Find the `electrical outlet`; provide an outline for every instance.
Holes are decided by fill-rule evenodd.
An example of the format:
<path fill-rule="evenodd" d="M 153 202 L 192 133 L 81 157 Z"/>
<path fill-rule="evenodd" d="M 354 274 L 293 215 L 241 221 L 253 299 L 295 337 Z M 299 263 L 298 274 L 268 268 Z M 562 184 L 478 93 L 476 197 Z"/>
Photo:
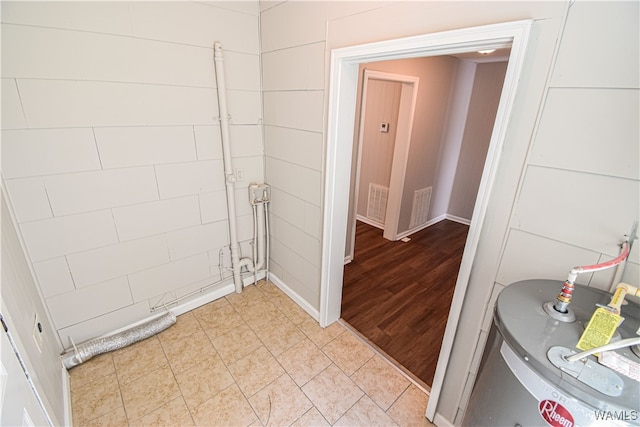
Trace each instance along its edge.
<path fill-rule="evenodd" d="M 42 347 L 44 335 L 43 332 L 43 327 L 37 314 L 37 312 L 34 316 L 33 334 L 33 338 L 39 351 L 42 353 Z"/>
<path fill-rule="evenodd" d="M 236 182 L 237 181 L 243 181 L 244 179 L 244 170 L 239 168 L 235 171 Z"/>

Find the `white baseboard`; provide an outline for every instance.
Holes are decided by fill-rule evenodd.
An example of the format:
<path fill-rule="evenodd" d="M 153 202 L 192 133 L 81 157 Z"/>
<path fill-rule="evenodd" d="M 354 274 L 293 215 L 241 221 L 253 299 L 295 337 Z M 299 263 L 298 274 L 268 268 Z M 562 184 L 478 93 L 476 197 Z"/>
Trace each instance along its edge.
<path fill-rule="evenodd" d="M 454 424 L 450 421 L 442 416 L 441 414 L 437 413 L 436 413 L 434 417 L 433 424 L 434 424 L 439 427 L 454 427 Z"/>
<path fill-rule="evenodd" d="M 459 217 L 452 215 L 447 214 L 446 217 L 446 219 L 463 224 L 468 226 L 471 224 L 471 220 L 469 219 Z"/>
<path fill-rule="evenodd" d="M 232 281 L 231 283 L 227 284 L 222 287 L 209 292 L 204 291 L 201 295 L 189 300 L 170 309 L 175 315 L 180 315 L 213 301 L 235 292 L 235 287 Z"/>
<path fill-rule="evenodd" d="M 208 292 L 204 291 L 202 295 L 189 300 L 171 309 L 176 315 L 182 314 L 221 298 L 234 292 L 235 292 L 235 287 L 230 278 L 230 282 L 222 287 Z M 242 279 L 243 283 L 243 288 L 254 283 L 254 276 L 251 275 Z M 258 271 L 256 279 L 260 280 L 266 277 L 265 271 Z"/>
<path fill-rule="evenodd" d="M 209 292 L 203 291 L 202 295 L 197 296 L 169 309 L 177 316 L 187 312 L 213 301 L 235 292 L 235 287 L 232 281 L 227 284 L 222 285 Z M 315 320 L 319 322 L 319 312 L 298 294 L 289 287 L 277 276 L 269 272 L 269 280 L 287 295 Z M 164 312 L 159 313 L 155 313 L 140 320 L 103 335 L 100 338 L 108 337 L 127 330 L 162 316 Z M 243 285 L 245 287 L 254 283 L 254 276 L 248 276 L 243 279 Z M 266 277 L 265 271 L 260 271 L 257 276 L 258 281 Z M 70 401 L 69 399 L 68 406 L 69 415 L 65 413 L 65 417 L 71 417 Z M 69 391 L 68 395 L 70 396 L 70 391 L 67 384 L 62 387 Z"/>
<path fill-rule="evenodd" d="M 64 422 L 63 420 L 65 426 L 73 426 L 73 424 L 71 398 L 70 377 L 68 371 L 61 362 L 62 377 L 63 379 L 62 384 L 63 394 L 64 416 Z"/>
<path fill-rule="evenodd" d="M 232 278 L 229 278 L 228 284 L 221 284 L 217 287 L 211 290 L 203 290 L 201 294 L 185 300 L 184 302 L 169 308 L 169 310 L 177 316 L 185 313 L 235 292 L 235 287 Z M 162 316 L 166 312 L 163 310 L 158 310 L 144 318 L 102 335 L 96 338 L 108 337 L 133 328 Z M 245 287 L 254 283 L 254 277 L 251 275 L 243 279 L 243 286 Z M 257 275 L 257 280 L 263 279 L 266 275 L 264 271 L 260 271 Z"/>
<path fill-rule="evenodd" d="M 353 260 L 352 256 L 348 255 L 349 256 L 345 256 L 344 260 L 344 264 L 346 265 L 353 261 Z"/>
<path fill-rule="evenodd" d="M 432 219 L 421 225 L 413 228 L 402 233 L 397 236 L 399 240 L 410 235 L 422 230 L 443 220 L 445 219 L 445 215 L 443 215 Z"/>
<path fill-rule="evenodd" d="M 317 321 L 319 322 L 319 311 L 314 308 L 310 304 L 294 291 L 290 288 L 278 277 L 272 273 L 269 273 L 269 280 L 272 282 L 281 290 L 286 294 L 297 304 L 306 312 Z"/>
<path fill-rule="evenodd" d="M 361 215 L 356 215 L 357 220 L 377 228 L 383 230 L 384 230 L 384 224 L 381 224 Z"/>
<path fill-rule="evenodd" d="M 398 235 L 398 240 L 408 236 L 422 230 L 439 222 L 446 219 L 455 222 L 470 226 L 471 220 L 463 218 L 448 214 L 444 214 L 432 219 L 421 225 L 412 229 L 406 231 Z"/>
<path fill-rule="evenodd" d="M 443 220 L 447 219 L 447 214 L 443 214 L 437 217 L 436 217 L 429 221 L 430 224 L 434 224 Z"/>

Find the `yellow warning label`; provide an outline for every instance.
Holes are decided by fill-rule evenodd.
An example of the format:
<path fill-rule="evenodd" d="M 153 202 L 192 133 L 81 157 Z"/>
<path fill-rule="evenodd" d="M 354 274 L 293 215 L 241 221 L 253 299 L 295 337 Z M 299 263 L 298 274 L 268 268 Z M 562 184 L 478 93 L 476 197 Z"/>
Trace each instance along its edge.
<path fill-rule="evenodd" d="M 600 307 L 595 310 L 576 347 L 581 350 L 585 351 L 590 349 L 608 344 L 611 338 L 622 321 L 622 317 L 604 308 Z"/>

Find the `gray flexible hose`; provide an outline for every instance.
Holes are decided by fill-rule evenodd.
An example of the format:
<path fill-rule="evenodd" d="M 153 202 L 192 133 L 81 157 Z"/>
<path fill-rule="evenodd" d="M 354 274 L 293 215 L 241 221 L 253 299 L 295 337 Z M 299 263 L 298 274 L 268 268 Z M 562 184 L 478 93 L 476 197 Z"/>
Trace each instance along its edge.
<path fill-rule="evenodd" d="M 157 318 L 132 328 L 111 336 L 90 340 L 78 345 L 62 354 L 62 360 L 66 369 L 70 369 L 88 360 L 97 355 L 122 348 L 150 337 L 162 331 L 176 323 L 176 315 L 170 311 L 165 314 Z"/>

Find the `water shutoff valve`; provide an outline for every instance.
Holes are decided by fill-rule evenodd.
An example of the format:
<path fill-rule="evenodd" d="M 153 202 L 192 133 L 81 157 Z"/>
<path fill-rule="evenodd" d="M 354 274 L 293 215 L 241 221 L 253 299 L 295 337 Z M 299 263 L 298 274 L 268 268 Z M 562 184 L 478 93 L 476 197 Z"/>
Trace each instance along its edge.
<path fill-rule="evenodd" d="M 250 184 L 249 187 L 249 200 L 252 205 L 255 205 L 263 203 L 270 203 L 270 185 L 266 184 Z"/>

